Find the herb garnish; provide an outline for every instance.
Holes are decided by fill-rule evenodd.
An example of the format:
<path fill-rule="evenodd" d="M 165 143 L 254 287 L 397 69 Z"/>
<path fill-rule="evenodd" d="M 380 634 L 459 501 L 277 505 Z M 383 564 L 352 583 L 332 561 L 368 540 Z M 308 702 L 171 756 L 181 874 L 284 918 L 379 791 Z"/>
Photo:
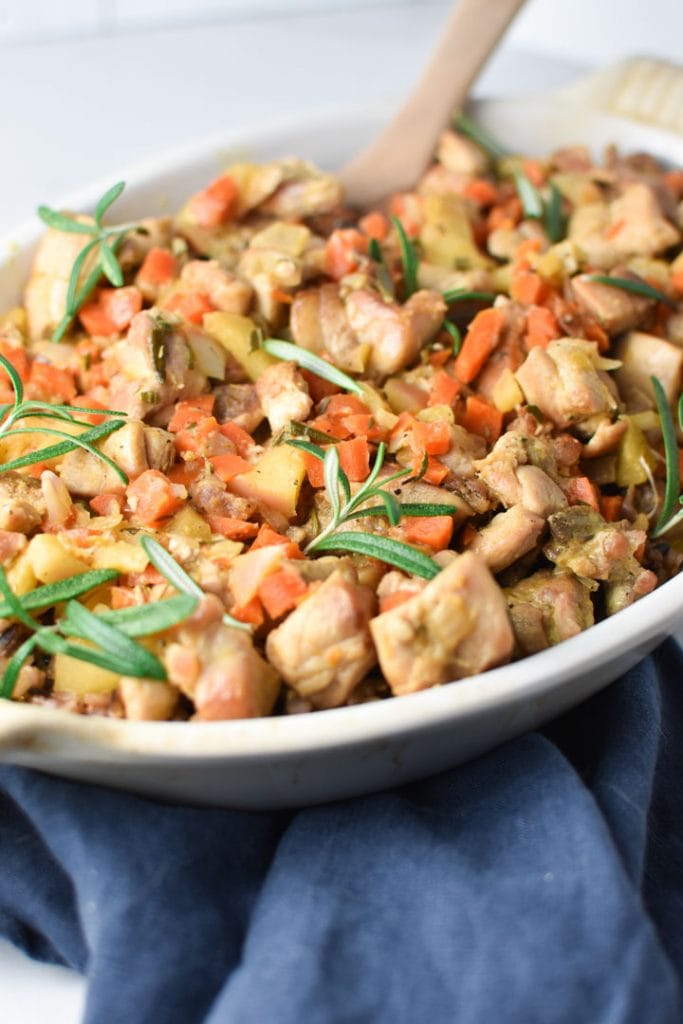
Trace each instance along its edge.
<path fill-rule="evenodd" d="M 52 339 L 55 343 L 61 341 L 79 310 L 104 275 L 115 288 L 123 285 L 123 272 L 117 258 L 116 253 L 126 234 L 140 226 L 135 222 L 109 227 L 102 226 L 102 217 L 125 189 L 125 182 L 120 181 L 107 190 L 96 204 L 92 223 L 83 222 L 70 215 L 58 212 L 46 206 L 39 206 L 37 212 L 41 220 L 49 227 L 62 232 L 86 235 L 91 239 L 78 254 L 72 266 L 67 293 L 65 314 L 53 332 Z M 95 258 L 94 264 L 81 284 L 81 275 L 91 252 Z"/>
<path fill-rule="evenodd" d="M 542 197 L 539 191 L 524 172 L 517 170 L 513 173 L 517 192 L 522 205 L 523 213 L 526 218 L 539 220 L 543 218 L 544 212 L 544 205 Z"/>
<path fill-rule="evenodd" d="M 166 579 L 173 586 L 182 594 L 197 600 L 202 599 L 205 595 L 203 590 L 162 545 L 151 536 L 147 535 L 141 537 L 141 545 L 153 565 Z M 246 631 L 251 632 L 250 624 L 239 621 L 227 613 L 223 613 L 223 624 Z"/>
<path fill-rule="evenodd" d="M 418 274 L 419 260 L 415 246 L 408 237 L 401 222 L 396 216 L 392 216 L 391 221 L 398 237 L 402 260 L 404 284 L 404 299 L 408 299 L 412 294 L 418 290 Z"/>
<path fill-rule="evenodd" d="M 549 198 L 545 205 L 543 220 L 546 233 L 550 241 L 554 243 L 561 241 L 565 234 L 566 228 L 562 204 L 562 195 L 555 182 L 551 181 L 549 185 Z"/>
<path fill-rule="evenodd" d="M 680 477 L 676 433 L 668 401 L 662 385 L 658 378 L 652 375 L 651 379 L 661 424 L 664 449 L 666 472 L 665 493 L 661 511 L 652 533 L 653 538 L 660 536 L 683 520 L 683 508 L 675 511 L 678 505 L 683 503 L 683 496 L 680 496 Z M 683 395 L 680 395 L 678 406 L 678 416 L 683 430 Z"/>
<path fill-rule="evenodd" d="M 59 442 L 27 453 L 12 460 L 0 464 L 0 472 L 5 472 L 59 457 L 79 447 L 87 451 L 108 465 L 118 476 L 124 484 L 128 484 L 128 477 L 116 463 L 94 446 L 94 442 L 107 436 L 125 424 L 124 419 L 113 419 L 95 426 L 77 418 L 74 413 L 94 413 L 116 417 L 126 417 L 125 412 L 76 406 L 56 405 L 34 400 L 24 400 L 23 384 L 14 366 L 0 353 L 0 364 L 9 376 L 15 396 L 14 405 L 0 405 L 0 416 L 6 416 L 0 427 L 0 439 L 15 436 L 43 434 L 63 439 Z M 10 429 L 19 420 L 36 417 L 68 422 L 89 429 L 78 435 L 72 435 L 62 430 L 41 426 Z"/>
<path fill-rule="evenodd" d="M 318 550 L 344 550 L 372 557 L 394 566 L 408 573 L 430 580 L 437 576 L 442 569 L 431 557 L 409 545 L 385 536 L 354 531 L 331 534 L 318 545 Z"/>
<path fill-rule="evenodd" d="M 384 260 L 384 258 L 381 247 L 377 239 L 374 238 L 370 240 L 368 251 L 370 258 L 376 265 L 377 283 L 382 298 L 387 302 L 393 301 L 395 297 L 394 282 Z"/>
<path fill-rule="evenodd" d="M 262 340 L 261 348 L 273 357 L 286 361 L 292 361 L 301 367 L 334 384 L 357 395 L 362 396 L 362 389 L 354 379 L 330 363 L 306 349 L 287 341 L 271 338 Z"/>
<path fill-rule="evenodd" d="M 452 340 L 452 350 L 454 357 L 459 354 L 462 343 L 462 335 L 460 329 L 454 324 L 445 319 L 441 326 L 450 336 Z"/>
<path fill-rule="evenodd" d="M 496 299 L 496 294 L 491 292 L 479 290 L 470 290 L 463 288 L 449 289 L 441 294 L 447 304 L 464 301 L 488 301 L 492 302 Z"/>
<path fill-rule="evenodd" d="M 463 135 L 470 139 L 494 160 L 501 159 L 507 156 L 507 152 L 502 146 L 488 131 L 477 124 L 465 113 L 459 112 L 453 119 L 454 127 Z"/>
<path fill-rule="evenodd" d="M 676 308 L 676 302 L 663 292 L 645 281 L 638 279 L 596 274 L 589 274 L 586 279 L 613 287 L 666 304 L 672 308 Z"/>

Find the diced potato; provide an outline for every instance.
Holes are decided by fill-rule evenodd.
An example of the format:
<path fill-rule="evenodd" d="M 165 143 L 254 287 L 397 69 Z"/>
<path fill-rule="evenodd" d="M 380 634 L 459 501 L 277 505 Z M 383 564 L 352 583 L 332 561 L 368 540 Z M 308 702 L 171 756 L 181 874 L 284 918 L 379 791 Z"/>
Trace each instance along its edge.
<path fill-rule="evenodd" d="M 253 236 L 250 243 L 250 248 L 260 248 L 277 249 L 297 257 L 302 255 L 311 239 L 311 232 L 306 226 L 294 224 L 282 221 L 276 221 L 263 230 Z"/>
<path fill-rule="evenodd" d="M 211 528 L 205 519 L 195 510 L 191 506 L 187 505 L 174 515 L 166 527 L 168 532 L 178 534 L 205 542 L 211 540 Z"/>
<path fill-rule="evenodd" d="M 40 432 L 44 429 L 55 429 L 55 420 L 41 417 L 32 417 L 19 425 L 26 428 L 35 426 L 36 432 L 23 435 L 6 436 L 0 437 L 0 462 L 4 463 L 24 455 L 59 439 L 50 438 L 50 442 L 46 441 L 46 435 Z M 58 423 L 59 430 L 65 433 L 75 435 L 85 432 L 89 428 L 78 425 L 67 420 L 63 420 Z M 45 462 L 48 466 L 52 464 L 52 460 Z"/>
<path fill-rule="evenodd" d="M 253 343 L 254 336 L 258 333 L 256 325 L 250 318 L 228 312 L 216 312 L 205 315 L 203 322 L 204 330 L 225 348 L 238 362 L 252 381 L 256 381 L 263 371 L 278 361 L 260 348 L 254 348 Z"/>
<path fill-rule="evenodd" d="M 113 691 L 119 685 L 120 675 L 100 667 L 63 654 L 57 654 L 54 659 L 54 690 L 58 692 L 67 692 L 80 694 L 103 693 Z"/>
<path fill-rule="evenodd" d="M 511 370 L 506 368 L 496 382 L 492 390 L 492 396 L 493 402 L 497 409 L 504 413 L 513 411 L 516 407 L 524 401 L 524 396 Z"/>
<path fill-rule="evenodd" d="M 654 394 L 650 378 L 655 375 L 659 380 L 669 403 L 674 403 L 681 389 L 681 377 L 683 369 L 683 350 L 678 346 L 653 335 L 631 330 L 615 347 L 615 356 L 622 362 L 622 366 L 614 373 L 619 390 L 631 411 L 639 411 L 655 405 Z"/>
<path fill-rule="evenodd" d="M 619 487 L 644 484 L 648 478 L 647 467 L 654 468 L 655 463 L 653 455 L 644 433 L 631 417 L 626 417 L 629 426 L 620 441 L 617 454 L 616 477 L 616 482 Z"/>
<path fill-rule="evenodd" d="M 442 195 L 432 193 L 424 196 L 424 211 L 425 221 L 420 234 L 420 241 L 424 258 L 428 262 L 452 268 L 488 267 L 492 264 L 478 249 L 475 244 L 465 202 L 458 196 L 451 194 Z"/>
<path fill-rule="evenodd" d="M 16 558 L 11 566 L 7 571 L 7 576 L 9 584 L 14 593 L 21 596 L 36 588 L 38 582 L 29 556 L 28 549 L 24 549 Z"/>
<path fill-rule="evenodd" d="M 196 368 L 208 377 L 217 380 L 224 381 L 227 361 L 227 354 L 225 348 L 211 336 L 201 331 L 188 331 L 187 338 Z"/>
<path fill-rule="evenodd" d="M 546 280 L 558 286 L 562 284 L 567 275 L 575 274 L 579 268 L 579 256 L 575 245 L 568 238 L 548 248 L 546 252 L 539 254 L 534 261 L 534 269 Z"/>
<path fill-rule="evenodd" d="M 443 404 L 436 404 L 422 409 L 417 412 L 416 419 L 423 422 L 434 422 L 445 421 L 453 426 L 455 422 L 453 411 L 450 406 Z"/>
<path fill-rule="evenodd" d="M 142 573 L 149 563 L 149 558 L 138 543 L 129 543 L 125 541 L 106 542 L 96 548 L 92 556 L 93 567 L 99 569 L 114 569 L 121 573 Z"/>
<path fill-rule="evenodd" d="M 120 680 L 119 695 L 123 704 L 126 718 L 130 720 L 147 721 L 161 721 L 170 719 L 175 711 L 180 694 L 176 688 L 167 683 L 153 680 L 125 677 Z"/>
<path fill-rule="evenodd" d="M 234 477 L 228 485 L 228 489 L 237 495 L 260 502 L 290 518 L 296 514 L 296 508 L 302 485 L 306 475 L 305 461 L 302 452 L 290 446 L 277 446 L 265 451 L 251 471 Z"/>
<path fill-rule="evenodd" d="M 47 584 L 57 582 L 88 570 L 90 566 L 76 557 L 72 553 L 62 542 L 58 536 L 51 534 L 38 534 L 31 539 L 26 550 L 26 556 L 38 582 Z"/>
<path fill-rule="evenodd" d="M 387 398 L 393 412 L 400 414 L 405 411 L 413 414 L 426 406 L 429 398 L 427 391 L 416 384 L 399 377 L 387 379 L 384 388 Z"/>

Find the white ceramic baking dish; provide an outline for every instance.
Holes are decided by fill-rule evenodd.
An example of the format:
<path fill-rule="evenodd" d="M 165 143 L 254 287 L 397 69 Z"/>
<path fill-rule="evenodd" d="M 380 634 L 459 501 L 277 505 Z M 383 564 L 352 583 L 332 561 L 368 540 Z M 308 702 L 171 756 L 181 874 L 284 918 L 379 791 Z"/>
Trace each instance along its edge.
<path fill-rule="evenodd" d="M 407 782 L 457 764 L 546 721 L 592 695 L 638 661 L 683 622 L 683 574 L 628 609 L 553 649 L 473 678 L 389 701 L 290 717 L 209 723 L 140 723 L 79 716 L 45 708 L 0 701 L 0 760 L 166 799 L 236 807 L 267 808 L 293 806 L 346 797 Z M 625 149 L 647 150 L 683 167 L 683 78 L 681 70 L 641 59 L 588 78 L 563 94 L 526 101 L 489 100 L 476 103 L 473 114 L 512 150 L 541 154 L 559 145 L 583 142 L 598 150 L 610 141 Z M 210 139 L 124 173 L 113 167 L 111 177 L 64 199 L 60 206 L 89 209 L 105 188 L 121 176 L 129 183 L 117 210 L 123 219 L 176 207 L 237 153 L 263 158 L 289 154 L 304 156 L 334 170 L 375 133 L 387 111 L 344 112 L 319 124 L 311 121 L 262 126 L 248 134 Z M 40 227 L 35 218 L 0 243 L 6 261 L 0 269 L 0 309 L 17 302 Z"/>

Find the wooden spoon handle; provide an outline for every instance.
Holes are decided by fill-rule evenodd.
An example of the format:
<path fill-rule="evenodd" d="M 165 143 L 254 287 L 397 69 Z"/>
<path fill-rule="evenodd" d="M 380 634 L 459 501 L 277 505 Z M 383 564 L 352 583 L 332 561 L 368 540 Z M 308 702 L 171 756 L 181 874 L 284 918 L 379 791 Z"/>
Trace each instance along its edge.
<path fill-rule="evenodd" d="M 342 170 L 340 176 L 349 203 L 361 206 L 369 205 L 391 192 L 412 187 L 431 158 L 438 134 L 448 122 L 453 111 L 463 104 L 472 83 L 511 21 L 525 0 L 460 0 L 448 19 L 433 55 L 422 77 L 404 105 L 383 132 Z"/>

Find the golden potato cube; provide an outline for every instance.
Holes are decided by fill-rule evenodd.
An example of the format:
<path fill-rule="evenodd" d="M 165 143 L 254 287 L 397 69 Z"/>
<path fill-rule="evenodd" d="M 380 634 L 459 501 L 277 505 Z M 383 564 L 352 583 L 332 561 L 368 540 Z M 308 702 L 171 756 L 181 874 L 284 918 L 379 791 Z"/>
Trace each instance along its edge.
<path fill-rule="evenodd" d="M 76 557 L 72 553 L 62 542 L 58 536 L 51 534 L 38 534 L 32 538 L 26 550 L 28 560 L 37 580 L 45 584 L 57 582 L 88 570 L 90 566 Z"/>
<path fill-rule="evenodd" d="M 296 514 L 296 508 L 302 485 L 306 475 L 306 465 L 302 452 L 292 447 L 284 445 L 267 449 L 250 472 L 244 473 L 233 478 L 228 485 L 228 489 L 234 494 L 260 502 L 280 512 L 289 518 Z"/>
<path fill-rule="evenodd" d="M 114 569 L 121 573 L 142 573 L 149 563 L 149 558 L 138 543 L 129 543 L 125 541 L 106 542 L 95 549 L 92 559 L 93 567 L 97 569 Z"/>
<path fill-rule="evenodd" d="M 112 691 L 119 685 L 120 675 L 100 667 L 63 654 L 56 654 L 54 660 L 54 690 L 58 692 L 68 692 L 80 694 L 97 693 L 104 693 Z"/>
<path fill-rule="evenodd" d="M 204 330 L 224 347 L 237 361 L 252 381 L 256 381 L 261 373 L 279 361 L 263 350 L 254 347 L 254 337 L 259 334 L 256 325 L 250 318 L 227 312 L 215 312 L 205 315 L 203 321 Z"/>

